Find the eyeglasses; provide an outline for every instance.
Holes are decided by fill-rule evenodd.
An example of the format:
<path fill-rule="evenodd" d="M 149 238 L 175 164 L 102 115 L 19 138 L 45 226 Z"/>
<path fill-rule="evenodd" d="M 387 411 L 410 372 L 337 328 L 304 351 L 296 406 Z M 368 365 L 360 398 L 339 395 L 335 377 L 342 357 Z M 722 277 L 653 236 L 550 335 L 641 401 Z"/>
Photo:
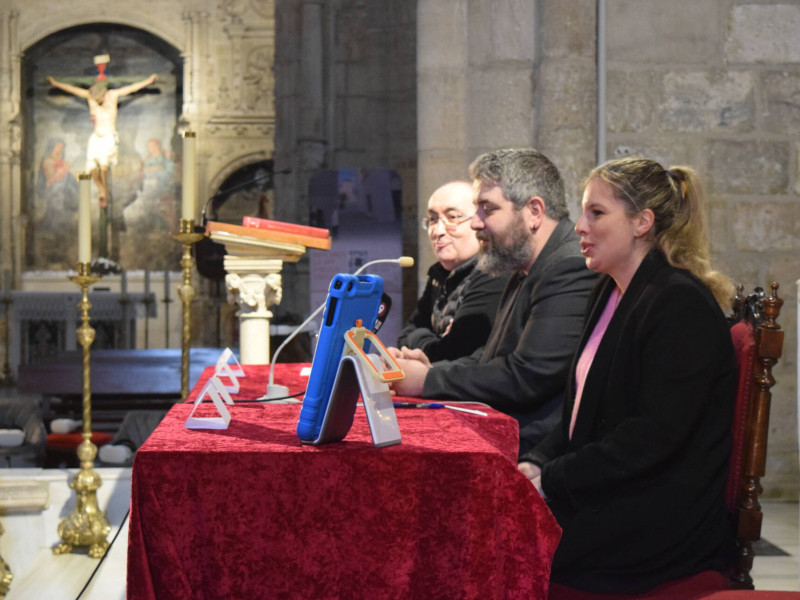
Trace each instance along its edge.
<path fill-rule="evenodd" d="M 442 223 L 447 231 L 453 231 L 462 223 L 471 219 L 475 215 L 459 215 L 453 215 L 431 216 L 422 218 L 420 222 L 423 230 L 429 231 L 434 229 L 440 221 Z"/>

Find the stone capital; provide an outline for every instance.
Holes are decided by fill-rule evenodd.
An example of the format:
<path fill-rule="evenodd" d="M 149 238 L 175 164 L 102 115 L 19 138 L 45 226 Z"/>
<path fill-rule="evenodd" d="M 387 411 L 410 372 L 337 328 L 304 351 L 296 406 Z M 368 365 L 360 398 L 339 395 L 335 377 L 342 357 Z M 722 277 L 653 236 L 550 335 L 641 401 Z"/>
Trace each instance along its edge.
<path fill-rule="evenodd" d="M 240 306 L 239 316 L 243 319 L 248 318 L 272 318 L 272 313 L 268 310 L 270 306 L 280 303 L 282 295 L 282 276 L 277 273 L 251 273 L 242 274 L 229 272 L 225 277 L 226 287 L 229 294 Z"/>

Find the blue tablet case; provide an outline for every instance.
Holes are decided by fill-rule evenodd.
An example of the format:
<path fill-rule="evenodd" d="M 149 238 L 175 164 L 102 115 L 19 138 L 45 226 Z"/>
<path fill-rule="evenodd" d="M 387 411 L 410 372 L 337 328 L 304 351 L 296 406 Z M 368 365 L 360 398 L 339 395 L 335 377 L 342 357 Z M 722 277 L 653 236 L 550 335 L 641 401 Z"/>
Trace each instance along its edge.
<path fill-rule="evenodd" d="M 344 347 L 344 334 L 355 325 L 357 320 L 361 320 L 363 327 L 371 330 L 377 318 L 383 291 L 383 281 L 380 276 L 364 274 L 358 276 L 344 273 L 339 273 L 331 280 L 318 341 L 312 364 L 311 372 L 297 427 L 297 434 L 302 442 L 312 443 L 317 439 L 331 394 Z"/>

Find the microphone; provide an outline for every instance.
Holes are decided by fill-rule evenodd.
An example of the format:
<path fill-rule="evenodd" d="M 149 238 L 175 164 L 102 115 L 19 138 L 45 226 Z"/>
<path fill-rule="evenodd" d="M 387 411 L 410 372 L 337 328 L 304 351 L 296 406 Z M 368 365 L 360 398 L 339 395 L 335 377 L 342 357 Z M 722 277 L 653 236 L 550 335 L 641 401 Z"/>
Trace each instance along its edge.
<path fill-rule="evenodd" d="M 289 391 L 287 386 L 277 385 L 273 383 L 274 379 L 274 365 L 278 356 L 282 349 L 302 331 L 325 307 L 327 303 L 327 299 L 319 306 L 282 342 L 276 350 L 270 362 L 269 378 L 267 388 L 266 399 L 281 398 L 287 397 Z M 366 263 L 354 272 L 354 276 L 362 273 L 369 267 L 376 264 L 392 263 L 404 268 L 411 267 L 415 264 L 413 257 L 407 256 L 401 256 L 396 259 L 377 259 Z M 388 309 L 384 311 L 384 319 Z"/>

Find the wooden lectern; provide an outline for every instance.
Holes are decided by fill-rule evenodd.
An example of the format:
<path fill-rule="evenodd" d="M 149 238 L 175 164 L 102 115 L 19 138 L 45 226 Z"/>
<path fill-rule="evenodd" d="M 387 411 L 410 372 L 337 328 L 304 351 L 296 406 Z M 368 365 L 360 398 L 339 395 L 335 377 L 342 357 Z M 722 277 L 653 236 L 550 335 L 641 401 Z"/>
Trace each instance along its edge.
<path fill-rule="evenodd" d="M 331 241 L 329 236 L 308 235 L 299 230 L 309 228 L 280 222 L 281 230 L 250 227 L 211 221 L 206 224 L 206 233 L 213 241 L 224 245 L 226 250 L 224 262 L 226 288 L 239 305 L 240 333 L 240 359 L 242 364 L 260 365 L 269 363 L 270 351 L 270 320 L 273 316 L 268 307 L 280 303 L 282 295 L 282 266 L 284 262 L 297 262 L 309 247 L 325 250 L 330 249 Z"/>

